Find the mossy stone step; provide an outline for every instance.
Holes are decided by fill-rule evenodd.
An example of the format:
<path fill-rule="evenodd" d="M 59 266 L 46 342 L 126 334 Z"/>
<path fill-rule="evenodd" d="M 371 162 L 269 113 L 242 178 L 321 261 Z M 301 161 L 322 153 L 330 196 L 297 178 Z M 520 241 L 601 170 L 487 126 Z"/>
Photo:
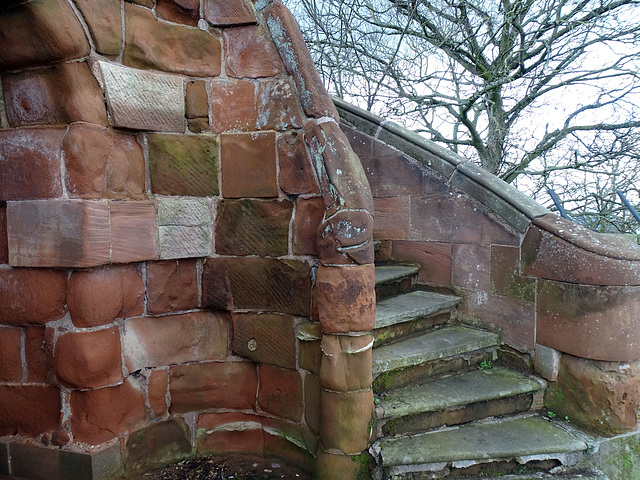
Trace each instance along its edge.
<path fill-rule="evenodd" d="M 415 275 L 419 272 L 419 267 L 398 265 L 391 265 L 387 266 L 375 266 L 375 282 L 376 286 L 383 285 L 383 284 L 397 281 L 407 277 L 411 277 Z"/>
<path fill-rule="evenodd" d="M 500 342 L 500 335 L 463 326 L 452 326 L 436 330 L 389 345 L 374 348 L 372 365 L 374 377 L 380 374 L 436 360 L 457 356 L 492 347 L 497 348 Z"/>
<path fill-rule="evenodd" d="M 448 310 L 457 305 L 460 301 L 459 297 L 422 291 L 414 291 L 402 295 L 377 302 L 376 309 L 376 318 L 375 329 L 379 329 L 418 318 L 433 315 Z"/>
<path fill-rule="evenodd" d="M 403 466 L 402 471 L 406 474 L 410 469 L 406 466 L 416 466 L 418 470 L 429 464 L 451 464 L 455 468 L 455 462 L 466 464 L 473 461 L 500 461 L 530 457 L 554 459 L 569 453 L 585 451 L 587 447 L 586 443 L 548 420 L 535 416 L 520 418 L 510 418 L 490 423 L 470 424 L 461 427 L 405 437 L 379 440 L 376 445 L 380 452 L 383 469 Z"/>
<path fill-rule="evenodd" d="M 440 378 L 421 385 L 414 385 L 390 391 L 380 397 L 376 410 L 383 436 L 403 434 L 463 423 L 488 417 L 512 414 L 529 410 L 533 403 L 535 394 L 542 391 L 544 387 L 542 383 L 519 373 L 500 367 L 494 367 Z"/>
<path fill-rule="evenodd" d="M 388 266 L 377 266 L 375 269 L 375 286 L 376 296 L 378 301 L 398 295 L 409 291 L 414 288 L 417 275 L 419 271 L 419 267 L 398 265 L 390 265 Z"/>

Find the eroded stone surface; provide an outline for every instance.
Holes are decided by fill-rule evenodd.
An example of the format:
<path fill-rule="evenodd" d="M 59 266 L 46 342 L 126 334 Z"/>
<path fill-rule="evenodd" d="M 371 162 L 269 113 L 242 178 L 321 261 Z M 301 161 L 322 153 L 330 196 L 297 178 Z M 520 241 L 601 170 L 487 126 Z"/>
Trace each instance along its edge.
<path fill-rule="evenodd" d="M 21 200 L 54 198 L 62 196 L 62 185 L 60 173 L 61 151 L 61 142 L 66 130 L 59 128 L 26 128 L 24 129 L 12 129 L 0 131 L 0 200 Z"/>
<path fill-rule="evenodd" d="M 152 69 L 204 77 L 214 77 L 220 75 L 221 65 L 221 48 L 220 41 L 207 31 L 163 23 L 156 20 L 150 11 L 125 3 L 125 43 L 123 64 L 142 69 Z"/>
<path fill-rule="evenodd" d="M 200 0 L 158 0 L 156 6 L 156 14 L 160 18 L 174 22 L 192 26 L 196 26 L 200 17 Z"/>
<path fill-rule="evenodd" d="M 295 209 L 295 216 L 292 227 L 293 231 L 292 244 L 293 253 L 304 255 L 317 255 L 317 251 L 316 240 L 318 229 L 324 217 L 324 202 L 321 197 L 303 198 L 296 198 Z"/>
<path fill-rule="evenodd" d="M 49 68 L 4 75 L 3 79 L 7 116 L 11 126 L 24 126 L 46 124 L 64 124 L 77 121 L 108 125 L 103 95 L 96 79 L 86 62 L 60 64 Z"/>
<path fill-rule="evenodd" d="M 267 35 L 262 26 L 245 26 L 225 29 L 223 33 L 224 37 L 226 71 L 228 75 L 237 78 L 255 78 L 276 76 L 284 70 L 280 57 L 273 43 Z"/>
<path fill-rule="evenodd" d="M 15 325 L 33 324 L 37 325 L 60 319 L 66 312 L 67 273 L 58 270 L 11 268 L 0 268 L 0 317 L 4 324 Z"/>
<path fill-rule="evenodd" d="M 223 26 L 249 24 L 256 22 L 255 16 L 251 4 L 245 0 L 228 0 L 224 2 L 220 2 L 216 0 L 203 0 L 204 4 L 204 18 L 211 24 L 215 26 Z"/>
<path fill-rule="evenodd" d="M 321 390 L 321 412 L 320 435 L 322 445 L 325 450 L 336 450 L 349 454 L 358 454 L 367 448 L 371 434 L 370 427 L 374 413 L 373 393 L 370 389 L 365 391 L 345 393 L 330 392 L 325 390 Z"/>
<path fill-rule="evenodd" d="M 96 388 L 120 382 L 123 378 L 121 354 L 120 334 L 117 326 L 105 329 L 94 331 L 69 332 L 60 336 L 56 342 L 53 362 L 57 377 L 66 386 L 85 389 L 90 388 Z"/>
<path fill-rule="evenodd" d="M 19 386 L 0 385 L 0 435 L 23 435 L 29 437 L 34 437 L 44 432 L 49 432 L 54 430 L 58 427 L 61 411 L 60 391 L 58 387 L 29 385 Z"/>
<path fill-rule="evenodd" d="M 22 329 L 17 327 L 0 326 L 0 364 L 2 367 L 0 370 L 0 381 L 18 383 L 22 381 L 23 376 L 22 359 L 21 355 L 22 347 Z"/>
<path fill-rule="evenodd" d="M 337 392 L 344 392 L 362 390 L 370 388 L 373 380 L 371 367 L 372 357 L 373 337 L 369 334 L 358 336 L 348 336 L 324 334 L 321 347 L 323 354 L 320 375 L 321 384 L 325 389 Z"/>
<path fill-rule="evenodd" d="M 185 109 L 182 78 L 176 76 L 144 71 L 100 61 L 98 63 L 104 85 L 108 106 L 114 126 L 134 129 L 167 132 L 184 132 L 185 126 Z"/>
<path fill-rule="evenodd" d="M 202 454 L 223 454 L 236 453 L 257 455 L 262 456 L 264 447 L 264 433 L 262 427 L 262 417 L 239 412 L 230 412 L 226 413 L 211 413 L 203 414 L 198 417 L 196 438 L 198 452 Z"/>
<path fill-rule="evenodd" d="M 44 65 L 82 57 L 90 53 L 90 46 L 81 25 L 67 1 L 63 0 L 37 0 L 4 12 L 0 17 L 0 29 L 3 33 L 0 43 L 0 49 L 3 53 L 0 63 L 0 70 L 11 70 L 29 66 Z M 24 34 L 29 31 L 29 35 Z"/>
<path fill-rule="evenodd" d="M 181 418 L 173 418 L 166 421 L 153 424 L 130 435 L 127 444 L 127 471 L 141 473 L 154 470 L 175 462 L 190 455 L 191 451 L 190 432 L 188 427 Z"/>
<path fill-rule="evenodd" d="M 222 134 L 221 143 L 222 194 L 227 198 L 256 197 L 277 197 L 277 176 L 275 138 L 275 134 L 271 132 L 252 134 Z"/>
<path fill-rule="evenodd" d="M 320 193 L 319 186 L 309 159 L 303 137 L 298 132 L 286 132 L 278 136 L 277 145 L 279 169 L 279 183 L 280 187 L 285 193 L 298 195 L 305 194 L 316 194 Z"/>
<path fill-rule="evenodd" d="M 178 315 L 171 315 L 159 317 L 141 317 L 125 320 L 125 332 L 123 336 L 123 344 L 126 365 L 130 372 L 145 368 L 219 359 L 225 357 L 227 353 L 227 334 L 226 315 L 219 312 L 195 312 Z"/>
<path fill-rule="evenodd" d="M 303 410 L 303 399 L 302 380 L 299 373 L 295 370 L 291 370 L 265 365 L 259 366 L 260 382 L 260 386 L 258 394 L 258 404 L 261 409 L 272 414 L 297 422 L 301 421 Z"/>
<path fill-rule="evenodd" d="M 197 265 L 195 260 L 181 260 L 153 262 L 147 264 L 147 282 L 148 312 L 153 313 L 161 313 L 175 311 L 194 309 L 199 306 L 198 293 Z"/>
<path fill-rule="evenodd" d="M 109 56 L 116 56 L 120 53 L 122 46 L 122 38 L 121 3 L 117 0 L 77 0 L 75 3 L 88 26 L 96 48 L 96 52 Z"/>
<path fill-rule="evenodd" d="M 69 311 L 74 325 L 80 328 L 94 327 L 110 323 L 117 318 L 125 318 L 142 314 L 144 309 L 144 286 L 141 275 L 135 265 L 128 265 L 124 266 L 109 266 L 89 271 L 74 271 L 69 279 L 68 298 Z"/>
<path fill-rule="evenodd" d="M 318 307 L 321 327 L 324 332 L 332 333 L 365 332 L 372 330 L 375 324 L 375 265 L 364 265 L 362 266 L 320 266 L 317 271 L 316 287 Z"/>

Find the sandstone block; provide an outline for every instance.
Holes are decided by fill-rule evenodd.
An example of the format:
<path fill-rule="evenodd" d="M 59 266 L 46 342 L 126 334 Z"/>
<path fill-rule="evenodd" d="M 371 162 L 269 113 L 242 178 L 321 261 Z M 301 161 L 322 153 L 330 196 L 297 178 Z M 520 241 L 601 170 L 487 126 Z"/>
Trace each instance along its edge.
<path fill-rule="evenodd" d="M 149 72 L 100 61 L 98 67 L 104 86 L 108 106 L 114 126 L 141 130 L 184 133 L 185 111 L 183 87 L 183 82 L 180 77 L 154 72 Z"/>
<path fill-rule="evenodd" d="M 151 262 L 147 264 L 147 306 L 149 313 L 163 313 L 167 312 L 194 309 L 199 307 L 197 264 L 195 260 L 175 260 L 173 261 Z"/>
<path fill-rule="evenodd" d="M 140 315 L 144 312 L 144 284 L 141 276 L 135 265 L 126 265 L 124 266 L 108 266 L 89 271 L 74 271 L 69 278 L 69 286 L 67 300 L 72 321 L 76 327 L 83 328 L 94 327 L 111 323 L 117 318 L 125 318 Z"/>
<path fill-rule="evenodd" d="M 3 33 L 0 43 L 0 50 L 3 54 L 0 64 L 0 71 L 12 70 L 30 66 L 45 65 L 83 57 L 90 53 L 90 45 L 85 35 L 81 25 L 67 1 L 61 0 L 40 0 L 30 2 L 5 12 L 0 17 L 0 29 Z M 29 35 L 24 34 L 29 31 Z"/>
<path fill-rule="evenodd" d="M 640 287 L 610 287 L 575 284 L 538 279 L 537 314 L 536 341 L 542 345 L 583 358 L 610 361 L 629 361 L 640 358 L 640 339 L 635 324 L 640 312 L 640 303 L 637 299 L 640 292 Z"/>
<path fill-rule="evenodd" d="M 212 26 L 222 26 L 239 25 L 256 23 L 254 12 L 251 4 L 245 0 L 232 0 L 221 2 L 214 0 L 203 0 L 204 4 L 204 17 Z"/>
<path fill-rule="evenodd" d="M 284 67 L 277 50 L 262 26 L 251 26 L 228 28 L 223 31 L 226 71 L 229 76 L 237 78 L 251 78 L 272 77 L 284 72 Z"/>
<path fill-rule="evenodd" d="M 89 267 L 108 263 L 110 259 L 110 242 L 109 219 L 107 205 L 101 202 L 79 201 L 56 201 L 47 202 L 29 201 L 11 203 L 7 207 L 7 221 L 9 256 L 9 263 L 14 266 L 55 267 Z"/>
<path fill-rule="evenodd" d="M 552 382 L 557 381 L 559 372 L 562 353 L 556 350 L 537 344 L 535 346 L 535 355 L 534 359 L 535 371 L 543 378 Z"/>
<path fill-rule="evenodd" d="M 571 423 L 597 435 L 610 436 L 635 430 L 638 426 L 637 408 L 640 401 L 640 362 L 612 362 L 594 361 L 565 354 L 561 360 L 557 383 L 551 383 L 545 394 L 545 405 L 561 416 L 568 416 Z"/>
<path fill-rule="evenodd" d="M 189 456 L 191 452 L 190 432 L 188 427 L 181 418 L 175 418 L 162 422 L 153 424 L 130 435 L 127 444 L 127 451 L 126 472 L 143 474 L 142 473 L 162 468 L 169 464 L 174 463 Z"/>
<path fill-rule="evenodd" d="M 186 113 L 186 118 L 191 119 L 202 117 L 208 117 L 209 107 L 208 93 L 206 89 L 206 83 L 202 80 L 191 80 L 186 83 L 185 105 Z"/>
<path fill-rule="evenodd" d="M 286 313 L 293 315 L 310 316 L 311 278 L 309 264 L 299 261 L 256 258 L 208 258 L 205 263 L 203 274 L 203 307 L 223 309 L 244 309 Z"/>
<path fill-rule="evenodd" d="M 218 203 L 216 225 L 216 253 L 226 255 L 241 255 L 282 256 L 288 253 L 289 226 L 293 209 L 292 203 L 288 200 L 266 200 L 243 199 L 239 200 L 222 200 Z"/>
<path fill-rule="evenodd" d="M 211 242 L 212 234 L 210 225 L 204 226 L 159 226 L 159 259 L 169 259 L 197 257 L 205 257 L 210 255 L 211 251 Z"/>
<path fill-rule="evenodd" d="M 151 12 L 145 9 L 125 3 L 125 43 L 123 59 L 124 64 L 135 68 L 158 70 L 202 77 L 214 77 L 220 75 L 221 65 L 221 48 L 220 41 L 207 31 L 163 23 L 156 20 Z"/>
<path fill-rule="evenodd" d="M 361 209 L 372 214 L 374 209 L 370 188 L 363 168 L 358 158 L 353 151 L 346 137 L 342 132 L 337 124 L 332 122 L 323 122 L 312 127 L 305 135 L 305 141 L 311 153 L 315 158 L 316 163 L 321 160 L 325 163 L 321 174 L 320 183 L 323 192 L 331 192 L 333 204 L 326 206 L 336 208 Z"/>
<path fill-rule="evenodd" d="M 58 387 L 48 386 L 35 386 L 31 385 L 17 386 L 0 385 L 0 435 L 22 435 L 30 437 L 34 437 L 45 432 L 51 432 L 58 427 L 61 415 L 61 408 L 60 391 Z"/>
<path fill-rule="evenodd" d="M 117 0 L 77 0 L 76 4 L 86 22 L 94 42 L 95 46 L 97 52 L 107 56 L 117 56 L 121 53 L 122 37 L 122 25 L 120 7 L 120 2 Z"/>
<path fill-rule="evenodd" d="M 221 139 L 221 153 L 222 189 L 223 196 L 227 198 L 256 197 L 277 197 L 277 176 L 275 138 L 275 133 L 245 134 L 222 134 Z"/>
<path fill-rule="evenodd" d="M 262 417 L 262 425 L 264 433 L 264 458 L 278 458 L 282 459 L 289 465 L 295 466 L 311 475 L 314 465 L 314 456 L 318 448 L 318 444 L 316 436 L 307 429 L 297 424 L 278 418 Z"/>
<path fill-rule="evenodd" d="M 134 136 L 120 133 L 106 127 L 84 124 L 73 124 L 65 136 L 62 144 L 65 157 L 67 177 L 66 182 L 70 196 L 78 198 L 102 198 L 123 199 L 127 198 L 141 200 L 145 198 L 145 166 L 142 148 Z"/>
<path fill-rule="evenodd" d="M 2 323 L 12 325 L 43 325 L 50 321 L 59 320 L 66 312 L 67 277 L 66 272 L 55 270 L 16 268 L 1 267 L 0 272 L 0 316 Z"/>
<path fill-rule="evenodd" d="M 289 370 L 271 366 L 263 365 L 259 366 L 260 374 L 260 386 L 258 394 L 258 404 L 261 409 L 267 412 L 296 422 L 300 422 L 303 414 L 303 397 L 302 380 L 299 373 L 295 370 Z"/>
<path fill-rule="evenodd" d="M 52 359 L 51 354 L 52 350 L 45 336 L 45 328 L 36 326 L 26 327 L 25 348 L 25 357 L 27 369 L 27 382 L 45 383 L 47 381 L 49 372 L 52 370 Z"/>
<path fill-rule="evenodd" d="M 401 262 L 418 263 L 421 268 L 417 278 L 420 283 L 451 286 L 452 268 L 452 245 L 449 243 L 431 242 L 409 241 L 394 241 L 392 244 L 392 256 L 394 260 Z"/>
<path fill-rule="evenodd" d="M 374 216 L 375 220 L 373 232 L 374 239 L 390 239 L 405 240 L 409 238 L 409 197 L 399 197 L 382 197 L 374 198 Z"/>
<path fill-rule="evenodd" d="M 197 26 L 200 16 L 200 0 L 157 0 L 156 7 L 156 13 L 158 17 L 176 23 L 193 26 Z"/>
<path fill-rule="evenodd" d="M 22 340 L 23 328 L 3 326 L 0 329 L 0 381 L 18 383 L 23 380 L 23 370 L 21 353 L 22 351 Z"/>
<path fill-rule="evenodd" d="M 279 170 L 279 184 L 281 189 L 286 193 L 292 195 L 315 194 L 320 193 L 319 186 L 308 155 L 304 141 L 301 135 L 295 132 L 279 134 L 277 142 L 277 146 Z"/>
<path fill-rule="evenodd" d="M 324 201 L 321 197 L 305 198 L 296 198 L 295 213 L 293 224 L 292 250 L 294 254 L 303 255 L 316 255 L 317 251 L 316 240 L 318 229 L 324 217 Z"/>
<path fill-rule="evenodd" d="M 317 118 L 328 116 L 339 122 L 339 116 L 336 109 L 328 95 L 307 48 L 302 34 L 295 19 L 287 7 L 282 4 L 274 4 L 266 14 L 267 24 L 273 39 L 289 74 L 294 77 L 302 106 L 307 116 Z"/>
<path fill-rule="evenodd" d="M 403 156 L 392 152 L 377 152 L 371 157 L 360 157 L 374 197 L 393 196 L 401 196 L 418 195 L 422 194 L 422 173 L 418 165 L 413 163 Z M 355 144 L 357 148 L 358 142 L 352 140 L 351 145 Z"/>
<path fill-rule="evenodd" d="M 323 354 L 320 373 L 320 380 L 323 387 L 328 390 L 339 392 L 344 392 L 369 389 L 373 381 L 371 368 L 372 360 L 373 337 L 369 334 L 355 337 L 349 336 L 324 334 L 321 347 Z"/>
<path fill-rule="evenodd" d="M 320 371 L 322 358 L 321 341 L 319 340 L 314 340 L 312 341 L 304 341 L 300 342 L 299 353 L 298 359 L 300 367 L 316 375 L 320 375 Z"/>
<path fill-rule="evenodd" d="M 218 142 L 216 138 L 211 136 L 153 134 L 149 136 L 149 164 L 153 194 L 196 196 L 214 196 L 218 194 Z"/>
<path fill-rule="evenodd" d="M 373 218 L 367 211 L 357 210 L 341 210 L 327 218 L 327 212 L 325 209 L 325 218 L 317 233 L 317 246 L 320 261 L 325 264 L 368 264 L 374 261 L 373 239 L 372 235 L 374 226 Z"/>
<path fill-rule="evenodd" d="M 316 283 L 318 307 L 322 332 L 331 333 L 364 332 L 372 330 L 375 324 L 375 269 L 373 264 L 357 266 L 320 266 L 317 271 Z"/>
<path fill-rule="evenodd" d="M 171 413 L 182 413 L 213 408 L 246 409 L 255 409 L 257 386 L 257 370 L 255 364 L 248 362 L 215 362 L 198 364 L 173 366 L 170 370 L 170 377 Z"/>
<path fill-rule="evenodd" d="M 7 229 L 6 206 L 2 205 L 0 207 L 0 265 L 7 264 L 8 262 L 8 252 Z"/>
<path fill-rule="evenodd" d="M 60 173 L 61 151 L 61 144 L 65 129 L 41 128 L 33 129 L 12 129 L 0 131 L 0 200 L 23 200 L 53 198 L 62 197 L 62 185 Z"/>
<path fill-rule="evenodd" d="M 349 478 L 353 479 L 362 478 L 366 478 L 370 475 L 368 465 L 362 462 L 360 455 L 356 458 L 346 455 L 327 453 L 323 449 L 319 449 L 316 459 L 317 480 L 332 480 L 336 478 Z"/>
<path fill-rule="evenodd" d="M 212 83 L 211 106 L 212 112 L 213 132 L 218 133 L 233 131 L 247 131 L 254 130 L 257 122 L 257 114 L 255 102 L 256 87 L 254 82 L 245 80 L 218 81 L 214 80 Z"/>
<path fill-rule="evenodd" d="M 24 126 L 44 124 L 63 124 L 80 121 L 108 126 L 103 94 L 98 83 L 86 62 L 60 64 L 50 68 L 3 75 L 7 117 L 11 126 Z"/>
<path fill-rule="evenodd" d="M 203 414 L 198 417 L 196 438 L 198 454 L 223 454 L 236 453 L 263 456 L 264 434 L 261 422 L 261 417 L 238 412 L 230 412 L 228 413 L 211 413 Z"/>
<path fill-rule="evenodd" d="M 520 270 L 520 250 L 518 247 L 495 245 L 491 245 L 491 291 L 496 294 L 531 302 L 535 301 L 536 287 L 536 280 L 527 276 L 521 275 Z"/>
<path fill-rule="evenodd" d="M 94 390 L 84 391 L 72 391 L 70 404 L 71 412 L 71 429 L 75 442 L 82 442 L 92 445 L 99 445 L 112 439 L 122 433 L 133 428 L 145 420 L 146 416 L 144 404 L 144 397 L 132 380 L 128 378 L 121 385 Z"/>
<path fill-rule="evenodd" d="M 149 376 L 147 387 L 149 405 L 155 417 L 162 417 L 166 415 L 168 411 L 167 400 L 169 375 L 168 371 L 160 370 L 152 370 Z"/>
<path fill-rule="evenodd" d="M 109 203 L 111 226 L 111 262 L 116 263 L 126 263 L 157 259 L 159 255 L 158 250 L 156 212 L 154 203 L 149 201 L 140 201 L 122 202 L 114 201 Z"/>
<path fill-rule="evenodd" d="M 211 133 L 208 117 L 200 117 L 202 118 L 187 119 L 188 130 L 193 133 Z"/>
<path fill-rule="evenodd" d="M 212 204 L 211 199 L 207 198 L 160 197 L 156 199 L 158 214 L 158 223 L 162 226 L 203 226 L 211 224 L 212 220 Z"/>
<path fill-rule="evenodd" d="M 171 315 L 159 317 L 139 317 L 126 320 L 123 338 L 123 344 L 126 366 L 130 372 L 145 368 L 219 359 L 227 356 L 227 315 L 220 312 L 195 312 L 179 315 Z"/>
<path fill-rule="evenodd" d="M 321 390 L 321 411 L 320 434 L 322 446 L 325 450 L 336 450 L 348 454 L 358 454 L 367 448 L 371 434 L 371 429 L 373 414 L 373 395 L 372 390 L 348 393 L 338 393 Z"/>
<path fill-rule="evenodd" d="M 303 126 L 302 114 L 299 107 L 294 88 L 288 79 L 279 79 L 275 80 L 265 80 L 257 82 L 256 91 L 256 108 L 257 118 L 256 129 L 261 130 L 284 130 L 288 128 L 298 128 Z"/>
<path fill-rule="evenodd" d="M 231 347 L 234 353 L 261 364 L 269 364 L 291 369 L 296 367 L 296 344 L 293 317 L 288 315 L 264 314 L 239 314 L 232 314 L 233 335 Z"/>
<path fill-rule="evenodd" d="M 317 434 L 320 429 L 320 405 L 321 387 L 319 378 L 315 375 L 307 374 L 304 378 L 305 411 L 305 421 L 312 431 Z"/>
<path fill-rule="evenodd" d="M 123 379 L 121 353 L 120 333 L 117 326 L 102 330 L 92 331 L 69 332 L 58 337 L 55 347 L 53 363 L 58 379 L 67 386 L 84 389 L 89 388 L 96 388 L 119 382 Z"/>
<path fill-rule="evenodd" d="M 471 244 L 452 244 L 452 285 L 466 289 L 484 292 L 489 292 L 490 288 L 491 247 L 487 245 Z"/>

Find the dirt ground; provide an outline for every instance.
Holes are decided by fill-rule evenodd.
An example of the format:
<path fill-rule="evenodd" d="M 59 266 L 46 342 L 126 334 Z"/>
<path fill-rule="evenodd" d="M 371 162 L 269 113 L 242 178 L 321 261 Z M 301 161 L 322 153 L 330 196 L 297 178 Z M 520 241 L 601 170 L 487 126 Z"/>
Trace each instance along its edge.
<path fill-rule="evenodd" d="M 242 480 L 269 480 L 274 479 L 297 480 L 310 480 L 312 476 L 300 469 L 277 461 L 271 461 L 256 457 L 230 457 L 205 457 L 186 460 L 157 471 L 151 472 L 138 476 L 133 480 Z"/>

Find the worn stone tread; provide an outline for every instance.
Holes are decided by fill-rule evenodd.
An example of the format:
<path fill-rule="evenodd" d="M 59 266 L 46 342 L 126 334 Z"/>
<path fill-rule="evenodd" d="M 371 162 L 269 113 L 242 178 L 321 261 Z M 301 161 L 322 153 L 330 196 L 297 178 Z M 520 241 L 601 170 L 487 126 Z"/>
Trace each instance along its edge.
<path fill-rule="evenodd" d="M 549 421 L 537 416 L 506 419 L 493 423 L 470 424 L 457 428 L 398 438 L 381 440 L 378 444 L 384 468 L 403 465 L 415 465 L 462 461 L 485 460 L 489 459 L 502 460 L 530 456 L 549 455 L 549 459 L 566 453 L 583 451 L 587 449 L 586 443 Z"/>
<path fill-rule="evenodd" d="M 427 412 L 438 411 L 474 403 L 535 392 L 542 388 L 541 384 L 529 377 L 502 367 L 495 367 L 490 369 L 472 371 L 467 373 L 449 376 L 420 385 L 414 385 L 390 391 L 382 396 L 377 409 L 380 418 L 392 419 Z"/>
<path fill-rule="evenodd" d="M 375 269 L 375 284 L 380 285 L 416 275 L 419 271 L 419 267 L 396 265 L 391 265 L 389 266 L 377 266 Z"/>
<path fill-rule="evenodd" d="M 419 336 L 410 338 L 394 344 L 378 347 L 373 350 L 373 376 L 386 372 L 420 364 L 426 362 L 445 358 L 499 345 L 500 341 L 500 335 L 493 333 L 462 326 L 452 326 L 433 331 Z"/>
<path fill-rule="evenodd" d="M 378 302 L 376 306 L 376 320 L 375 329 L 382 328 L 412 320 L 419 317 L 429 316 L 456 306 L 460 301 L 459 297 L 422 291 L 415 291 L 407 293 Z"/>

